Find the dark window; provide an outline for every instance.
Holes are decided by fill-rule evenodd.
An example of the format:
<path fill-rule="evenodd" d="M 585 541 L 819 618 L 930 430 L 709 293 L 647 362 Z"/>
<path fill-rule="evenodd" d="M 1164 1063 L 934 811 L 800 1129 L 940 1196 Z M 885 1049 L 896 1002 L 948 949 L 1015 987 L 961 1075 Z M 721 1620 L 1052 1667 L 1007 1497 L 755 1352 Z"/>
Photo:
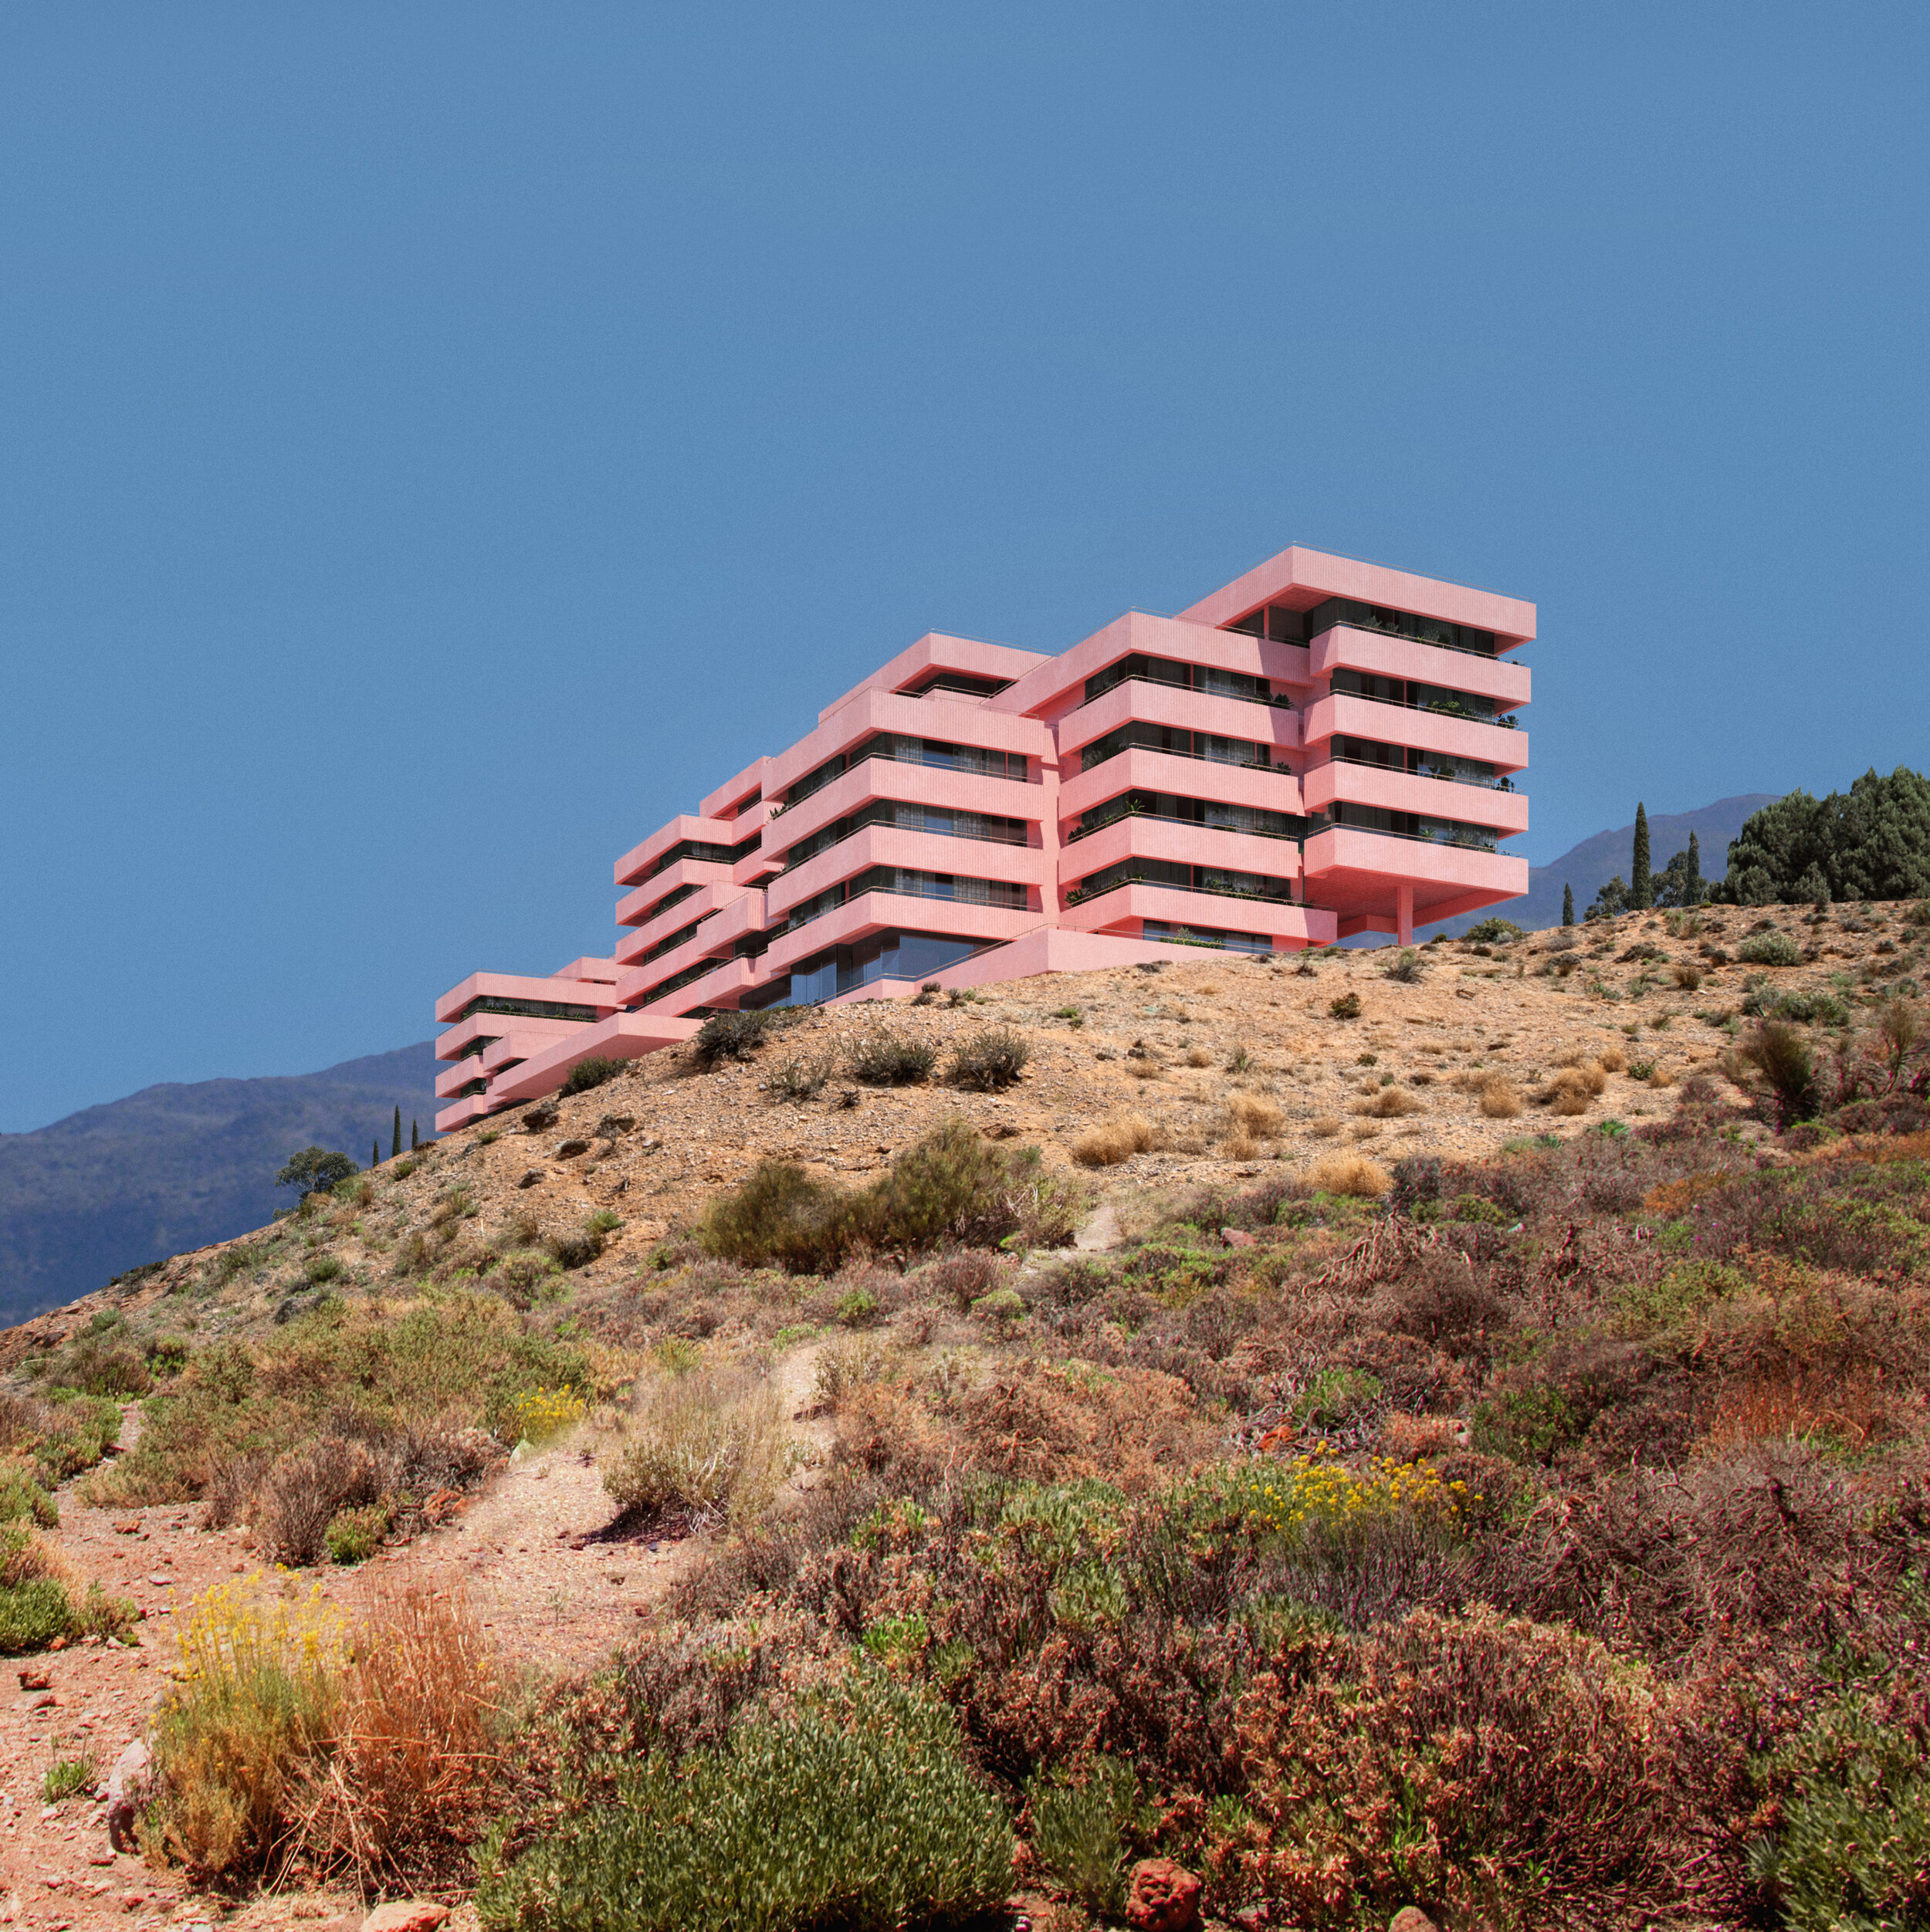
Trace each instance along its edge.
<path fill-rule="evenodd" d="M 1497 635 L 1492 631 L 1343 598 L 1329 598 L 1305 614 L 1306 635 L 1311 638 L 1339 624 L 1402 637 L 1438 647 L 1491 658 L 1497 655 Z"/>
<path fill-rule="evenodd" d="M 1270 766 L 1269 748 L 1264 744 L 1133 720 L 1082 748 L 1082 771 L 1090 770 L 1126 750 L 1139 747 L 1179 756 L 1265 769 Z"/>
<path fill-rule="evenodd" d="M 1149 682 L 1212 695 L 1261 702 L 1271 701 L 1268 681 L 1256 675 L 1134 653 L 1120 659 L 1085 680 L 1085 699 L 1089 703 L 1128 679 Z"/>
<path fill-rule="evenodd" d="M 879 824 L 937 835 L 1022 846 L 1028 843 L 1028 822 L 1021 819 L 890 801 L 881 801 L 868 805 L 858 813 L 835 821 L 790 848 L 780 855 L 786 871 L 794 868 L 868 827 Z"/>
<path fill-rule="evenodd" d="M 1068 903 L 1078 904 L 1126 885 L 1144 882 L 1182 890 L 1280 902 L 1291 902 L 1291 881 L 1251 873 L 1133 856 L 1081 880 L 1068 895 Z"/>
<path fill-rule="evenodd" d="M 1106 800 L 1084 813 L 1068 841 L 1075 841 L 1125 817 L 1146 817 L 1268 837 L 1297 838 L 1302 836 L 1303 820 L 1297 814 L 1135 790 Z"/>
<path fill-rule="evenodd" d="M 1147 941 L 1265 953 L 1274 951 L 1274 942 L 1269 936 L 1237 932 L 1166 922 L 1142 920 L 1140 936 Z"/>

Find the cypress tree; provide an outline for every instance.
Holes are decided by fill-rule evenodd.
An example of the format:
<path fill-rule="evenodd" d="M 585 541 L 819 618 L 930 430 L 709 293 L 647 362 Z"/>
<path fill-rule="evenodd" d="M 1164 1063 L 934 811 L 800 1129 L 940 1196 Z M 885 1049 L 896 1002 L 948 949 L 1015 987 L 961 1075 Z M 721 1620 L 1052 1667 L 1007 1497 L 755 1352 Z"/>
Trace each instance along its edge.
<path fill-rule="evenodd" d="M 1561 922 L 1563 928 L 1572 928 L 1575 923 L 1574 902 L 1572 885 L 1565 883 Z"/>
<path fill-rule="evenodd" d="M 1631 910 L 1646 910 L 1654 904 L 1654 888 L 1651 866 L 1651 845 L 1649 829 L 1644 804 L 1639 801 L 1634 824 L 1629 900 Z"/>
<path fill-rule="evenodd" d="M 1688 881 L 1690 895 L 1685 902 L 1690 905 L 1700 905 L 1705 896 L 1705 884 L 1701 871 L 1699 857 L 1699 841 L 1696 833 L 1692 830 L 1690 835 L 1688 851 Z"/>
<path fill-rule="evenodd" d="M 371 1169 L 380 1164 L 379 1140 L 372 1142 L 371 1163 Z"/>
<path fill-rule="evenodd" d="M 398 1102 L 394 1108 L 393 1118 L 391 1157 L 400 1156 L 401 1147 L 400 1110 Z"/>
<path fill-rule="evenodd" d="M 415 1152 L 419 1149 L 419 1131 L 418 1122 L 413 1118 L 411 1122 L 411 1151 Z"/>

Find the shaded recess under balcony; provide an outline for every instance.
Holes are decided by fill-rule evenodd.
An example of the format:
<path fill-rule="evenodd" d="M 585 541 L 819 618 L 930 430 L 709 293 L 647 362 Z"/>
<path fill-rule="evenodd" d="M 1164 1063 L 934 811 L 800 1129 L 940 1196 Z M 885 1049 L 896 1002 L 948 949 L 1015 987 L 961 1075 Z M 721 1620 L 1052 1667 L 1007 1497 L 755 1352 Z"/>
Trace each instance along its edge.
<path fill-rule="evenodd" d="M 879 733 L 817 766 L 789 787 L 783 806 L 774 809 L 774 816 L 795 805 L 858 764 L 874 758 L 1023 782 L 1028 778 L 1028 760 L 1023 753 L 957 745 L 946 742 L 887 733 Z"/>
<path fill-rule="evenodd" d="M 1150 682 L 1208 695 L 1264 704 L 1284 705 L 1291 702 L 1285 694 L 1272 693 L 1268 678 L 1254 675 L 1142 654 L 1130 654 L 1085 679 L 1083 702 L 1091 703 L 1122 682 L 1134 681 Z"/>
<path fill-rule="evenodd" d="M 1291 881 L 1254 874 L 1134 855 L 1083 878 L 1065 894 L 1068 905 L 1079 905 L 1126 885 L 1138 884 L 1158 885 L 1186 891 L 1282 903 L 1292 903 Z"/>
<path fill-rule="evenodd" d="M 721 864 L 733 864 L 759 849 L 763 843 L 761 830 L 735 847 L 688 839 L 676 842 L 657 857 L 640 883 L 645 883 L 678 862 L 686 859 Z"/>
<path fill-rule="evenodd" d="M 594 1006 L 496 996 L 479 996 L 466 1003 L 447 1023 L 453 1026 L 479 1013 L 539 1018 L 592 1021 L 599 1018 L 599 1009 Z"/>
<path fill-rule="evenodd" d="M 870 827 L 880 825 L 941 836 L 1018 846 L 1028 844 L 1028 822 L 1023 819 L 933 807 L 894 800 L 880 800 L 821 828 L 781 854 L 784 871 L 789 872 L 814 857 Z"/>
<path fill-rule="evenodd" d="M 1493 631 L 1343 597 L 1330 597 L 1302 612 L 1278 605 L 1263 607 L 1224 628 L 1248 634 L 1285 642 L 1305 643 L 1335 626 L 1344 624 L 1471 655 L 1491 657 L 1498 655 L 1498 639 Z"/>
<path fill-rule="evenodd" d="M 1503 702 L 1488 696 L 1460 692 L 1419 682 L 1343 668 L 1331 673 L 1331 689 L 1336 694 L 1353 695 L 1375 702 L 1512 729 L 1516 722 L 1506 710 Z"/>
<path fill-rule="evenodd" d="M 888 866 L 872 867 L 824 890 L 791 910 L 785 930 L 791 931 L 867 892 L 877 892 L 1013 910 L 1027 909 L 1028 888 L 1024 883 L 972 878 Z"/>
<path fill-rule="evenodd" d="M 1498 839 L 1504 835 L 1498 829 L 1343 800 L 1336 800 L 1323 812 L 1309 816 L 1307 836 L 1334 826 L 1372 831 L 1386 835 L 1481 851 L 1498 851 Z"/>
<path fill-rule="evenodd" d="M 740 1003 L 747 1010 L 816 1004 L 882 980 L 923 980 L 986 949 L 985 942 L 936 934 L 893 931 L 872 934 L 852 944 L 835 947 L 801 961 L 789 973 L 745 996 Z"/>
<path fill-rule="evenodd" d="M 1145 817 L 1270 837 L 1299 839 L 1304 835 L 1305 820 L 1300 815 L 1246 806 L 1134 790 L 1086 810 L 1067 837 L 1067 844 L 1075 842 L 1125 817 Z"/>
<path fill-rule="evenodd" d="M 1134 720 L 1081 748 L 1081 771 L 1087 771 L 1129 749 L 1144 749 L 1211 762 L 1261 769 L 1271 768 L 1269 745 Z"/>
<path fill-rule="evenodd" d="M 1515 790 L 1511 778 L 1498 773 L 1492 763 L 1470 758 L 1349 736 L 1337 736 L 1331 741 L 1330 758 L 1335 762 L 1368 766 L 1421 777 L 1508 792 Z"/>

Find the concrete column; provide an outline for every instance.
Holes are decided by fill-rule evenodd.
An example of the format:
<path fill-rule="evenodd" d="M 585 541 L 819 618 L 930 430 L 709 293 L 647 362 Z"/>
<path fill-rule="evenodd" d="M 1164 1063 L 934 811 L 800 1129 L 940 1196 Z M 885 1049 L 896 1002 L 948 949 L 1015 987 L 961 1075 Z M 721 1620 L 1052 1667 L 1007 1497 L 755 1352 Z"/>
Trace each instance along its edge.
<path fill-rule="evenodd" d="M 1403 884 L 1397 886 L 1396 915 L 1397 943 L 1403 948 L 1413 944 L 1414 919 L 1414 889 L 1410 884 Z"/>

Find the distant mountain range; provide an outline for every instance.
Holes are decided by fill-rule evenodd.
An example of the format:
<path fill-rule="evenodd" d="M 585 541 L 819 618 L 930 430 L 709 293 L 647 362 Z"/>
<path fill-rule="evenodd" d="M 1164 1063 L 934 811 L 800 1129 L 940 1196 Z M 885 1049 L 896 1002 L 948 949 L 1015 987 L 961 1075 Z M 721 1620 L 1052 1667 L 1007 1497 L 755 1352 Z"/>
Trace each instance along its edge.
<path fill-rule="evenodd" d="M 394 1107 L 401 1106 L 405 1136 L 413 1118 L 428 1126 L 435 1109 L 432 1047 L 428 1041 L 303 1075 L 155 1085 L 28 1133 L 0 1135 L 0 1325 L 9 1325 L 97 1289 L 124 1271 L 262 1226 L 290 1196 L 277 1195 L 273 1175 L 290 1154 L 311 1143 L 344 1151 L 364 1163 L 377 1140 L 388 1153 Z"/>
<path fill-rule="evenodd" d="M 1531 931 L 1556 925 L 1561 915 L 1564 884 L 1573 887 L 1578 922 L 1600 887 L 1617 874 L 1627 879 L 1632 866 L 1633 821 L 1627 826 L 1592 835 L 1548 865 L 1530 868 L 1529 891 L 1522 897 L 1426 929 L 1457 934 L 1485 918 L 1501 915 Z M 1692 831 L 1698 839 L 1702 874 L 1712 883 L 1726 875 L 1728 847 L 1750 815 L 1773 802 L 1781 794 L 1748 794 L 1725 798 L 1692 813 L 1650 816 L 1651 871 L 1659 874 L 1674 854 L 1685 848 Z"/>

